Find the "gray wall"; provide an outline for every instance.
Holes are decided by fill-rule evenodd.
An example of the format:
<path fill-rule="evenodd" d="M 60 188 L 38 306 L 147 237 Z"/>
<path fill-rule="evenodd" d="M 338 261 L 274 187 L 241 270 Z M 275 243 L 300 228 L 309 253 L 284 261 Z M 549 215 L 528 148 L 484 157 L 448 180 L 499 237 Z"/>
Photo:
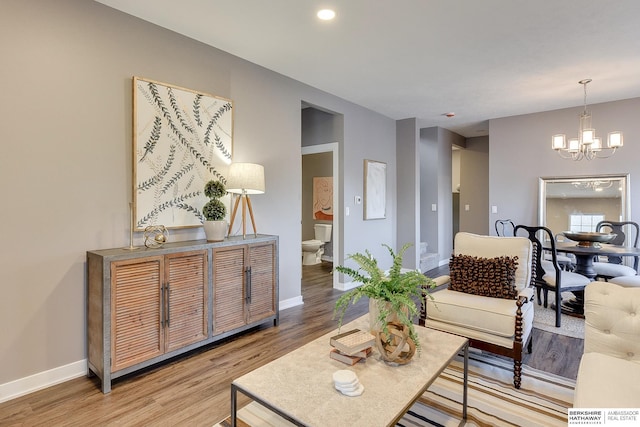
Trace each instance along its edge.
<path fill-rule="evenodd" d="M 452 145 L 465 146 L 465 141 L 463 137 L 445 129 L 437 127 L 420 129 L 420 231 L 421 241 L 428 243 L 428 251 L 439 255 L 440 263 L 444 263 L 450 256 L 452 252 L 453 214 L 452 181 L 453 182 Z M 432 204 L 436 204 L 436 212 L 432 210 Z"/>
<path fill-rule="evenodd" d="M 452 153 L 452 193 L 459 192 L 461 175 L 461 158 L 460 160 L 461 154 L 461 150 L 453 150 Z"/>
<path fill-rule="evenodd" d="M 448 130 L 442 128 L 438 128 L 438 163 L 437 167 L 438 179 L 438 251 L 441 260 L 448 260 L 453 250 L 452 232 L 453 230 L 453 204 L 451 188 L 452 186 L 452 145 L 465 146 L 465 138 Z"/>
<path fill-rule="evenodd" d="M 625 145 L 613 156 L 606 159 L 583 160 L 578 162 L 562 159 L 551 148 L 551 136 L 558 133 L 565 133 L 572 136 L 577 133 L 578 123 L 578 116 L 583 108 L 579 107 L 519 116 L 490 120 L 489 187 L 489 205 L 497 205 L 499 214 L 490 214 L 489 226 L 492 231 L 494 221 L 499 218 L 511 218 L 515 223 L 538 224 L 538 177 L 589 175 L 598 174 L 630 174 L 631 219 L 640 223 L 640 161 L 640 144 L 638 138 L 640 134 L 640 121 L 637 116 L 640 109 L 640 97 L 621 101 L 590 105 L 593 116 L 593 124 L 598 135 L 605 136 L 608 131 L 619 130 L 624 131 Z"/>
<path fill-rule="evenodd" d="M 398 175 L 397 191 L 398 213 L 397 231 L 399 246 L 409 243 L 412 245 L 405 253 L 403 260 L 404 267 L 413 269 L 419 267 L 420 217 L 420 203 L 421 199 L 420 176 L 419 130 L 415 119 L 406 119 L 397 121 L 396 132 Z"/>
<path fill-rule="evenodd" d="M 342 115 L 323 111 L 312 107 L 302 108 L 301 118 L 302 116 L 302 146 L 309 146 L 334 142 L 344 142 L 344 119 Z"/>
<path fill-rule="evenodd" d="M 86 359 L 85 320 L 85 251 L 129 245 L 129 203 L 131 199 L 132 115 L 132 76 L 139 76 L 229 98 L 234 101 L 234 161 L 256 162 L 265 166 L 266 193 L 251 198 L 258 232 L 280 235 L 280 299 L 300 303 L 301 251 L 301 104 L 303 100 L 344 116 L 344 136 L 340 143 L 340 164 L 344 197 L 338 210 L 342 216 L 345 205 L 352 205 L 353 195 L 362 195 L 362 165 L 364 157 L 388 162 L 389 188 L 395 188 L 395 122 L 388 118 L 208 46 L 91 1 L 81 0 L 40 1 L 32 0 L 4 0 L 0 17 L 0 45 L 3 57 L 0 77 L 2 95 L 0 137 L 4 148 L 0 161 L 0 191 L 2 195 L 3 249 L 0 264 L 0 323 L 3 327 L 0 342 L 0 385 Z M 351 216 L 344 218 L 344 254 L 371 248 L 374 255 L 385 255 L 379 244 L 385 242 L 395 245 L 396 201 L 394 191 L 388 191 L 387 220 L 362 221 L 362 212 L 353 206 Z M 202 229 L 171 230 L 171 241 L 205 238 Z M 135 245 L 143 243 L 140 235 L 136 234 Z"/>
<path fill-rule="evenodd" d="M 460 231 L 464 231 L 479 234 L 489 234 L 488 224 L 489 220 L 490 207 L 488 202 L 489 198 L 489 137 L 476 137 L 467 139 L 465 149 L 459 150 L 460 156 L 461 183 L 460 188 Z M 464 209 L 467 204 L 470 210 Z"/>
<path fill-rule="evenodd" d="M 438 127 L 420 129 L 420 163 L 419 167 L 420 175 L 420 209 L 419 213 L 420 219 L 420 241 L 428 243 L 428 252 L 439 253 L 439 238 L 440 231 L 438 225 L 438 211 L 432 211 L 432 205 L 436 203 L 436 208 L 442 208 L 438 206 L 439 200 L 438 171 L 439 164 L 441 163 L 438 157 Z M 444 254 L 440 253 L 441 258 L 451 254 Z"/>

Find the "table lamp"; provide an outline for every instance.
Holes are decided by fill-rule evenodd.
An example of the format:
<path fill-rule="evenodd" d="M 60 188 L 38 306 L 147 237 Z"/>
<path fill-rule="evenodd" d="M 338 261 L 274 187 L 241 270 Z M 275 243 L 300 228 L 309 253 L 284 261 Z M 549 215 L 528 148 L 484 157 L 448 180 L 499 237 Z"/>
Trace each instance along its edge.
<path fill-rule="evenodd" d="M 265 190 L 264 169 L 262 165 L 251 163 L 232 163 L 229 167 L 226 186 L 228 192 L 237 195 L 230 219 L 229 234 L 231 234 L 232 229 L 240 200 L 242 200 L 242 231 L 243 239 L 246 238 L 246 209 L 248 208 L 255 236 L 257 237 L 257 231 L 249 195 L 256 194 L 263 194 Z"/>

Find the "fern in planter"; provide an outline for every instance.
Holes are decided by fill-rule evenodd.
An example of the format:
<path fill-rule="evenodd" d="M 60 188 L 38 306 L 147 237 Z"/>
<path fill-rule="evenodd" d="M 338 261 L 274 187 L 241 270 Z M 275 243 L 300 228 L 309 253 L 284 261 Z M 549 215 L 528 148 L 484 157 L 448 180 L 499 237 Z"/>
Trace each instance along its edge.
<path fill-rule="evenodd" d="M 390 246 L 383 244 L 388 250 L 393 260 L 393 266 L 386 272 L 380 269 L 377 261 L 367 249 L 364 254 L 356 252 L 346 258 L 355 261 L 359 268 L 356 270 L 352 268 L 343 266 L 337 266 L 336 270 L 353 278 L 355 282 L 363 283 L 359 287 L 351 290 L 339 297 L 335 304 L 334 317 L 339 316 L 339 326 L 341 326 L 345 312 L 350 305 L 354 304 L 363 297 L 385 302 L 389 304 L 379 304 L 379 314 L 377 319 L 383 326 L 383 330 L 388 337 L 387 319 L 390 314 L 395 314 L 400 322 L 408 327 L 410 336 L 420 351 L 420 345 L 412 319 L 420 314 L 420 306 L 427 297 L 432 298 L 430 291 L 435 285 L 434 281 L 417 270 L 402 271 L 402 263 L 404 252 L 412 245 L 407 242 L 396 255 Z"/>

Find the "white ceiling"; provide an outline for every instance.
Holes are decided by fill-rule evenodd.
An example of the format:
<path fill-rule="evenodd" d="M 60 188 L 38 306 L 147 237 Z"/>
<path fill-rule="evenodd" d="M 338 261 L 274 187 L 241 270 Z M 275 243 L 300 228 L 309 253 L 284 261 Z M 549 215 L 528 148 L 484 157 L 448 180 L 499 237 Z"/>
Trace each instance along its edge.
<path fill-rule="evenodd" d="M 583 88 L 577 82 L 586 77 L 594 80 L 588 87 L 588 104 L 640 97 L 640 0 L 254 0 L 96 0 L 104 4 L 185 35 L 395 119 L 417 118 L 421 127 L 440 126 L 468 137 L 487 135 L 489 119 L 578 106 L 583 104 Z M 336 10 L 337 18 L 331 22 L 320 22 L 315 12 L 326 5 Z M 455 112 L 455 118 L 444 117 L 447 112 Z"/>

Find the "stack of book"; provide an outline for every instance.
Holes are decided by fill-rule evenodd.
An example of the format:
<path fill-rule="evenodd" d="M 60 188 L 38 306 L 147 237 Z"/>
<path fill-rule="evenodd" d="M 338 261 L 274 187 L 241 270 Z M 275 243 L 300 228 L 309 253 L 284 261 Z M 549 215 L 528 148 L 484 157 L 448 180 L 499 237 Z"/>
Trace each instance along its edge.
<path fill-rule="evenodd" d="M 333 347 L 330 352 L 330 357 L 334 359 L 349 365 L 353 365 L 366 358 L 371 354 L 373 346 L 375 342 L 375 337 L 369 333 L 358 329 L 353 329 L 330 338 L 330 345 Z"/>

